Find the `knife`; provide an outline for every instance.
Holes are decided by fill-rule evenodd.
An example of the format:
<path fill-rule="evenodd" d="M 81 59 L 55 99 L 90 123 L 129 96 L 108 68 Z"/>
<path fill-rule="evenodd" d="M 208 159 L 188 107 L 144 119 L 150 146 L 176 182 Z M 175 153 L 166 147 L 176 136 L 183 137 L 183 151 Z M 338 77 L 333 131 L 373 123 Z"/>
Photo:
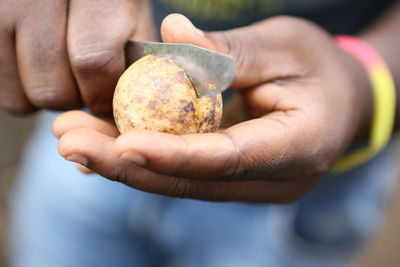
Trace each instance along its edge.
<path fill-rule="evenodd" d="M 143 56 L 151 54 L 172 60 L 187 73 L 196 91 L 198 97 L 211 96 L 220 93 L 228 88 L 234 80 L 236 76 L 235 62 L 232 56 L 196 46 L 188 44 L 179 44 L 152 42 L 129 41 L 125 47 L 126 61 L 128 66 Z"/>

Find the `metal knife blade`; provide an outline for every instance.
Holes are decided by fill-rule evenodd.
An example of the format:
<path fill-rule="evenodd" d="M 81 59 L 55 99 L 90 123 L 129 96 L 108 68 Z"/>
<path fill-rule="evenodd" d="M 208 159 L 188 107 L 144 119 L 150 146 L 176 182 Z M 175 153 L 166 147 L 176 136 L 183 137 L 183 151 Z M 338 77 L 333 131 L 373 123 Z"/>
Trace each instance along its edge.
<path fill-rule="evenodd" d="M 129 41 L 125 48 L 127 62 L 128 66 L 143 56 L 150 54 L 166 58 L 173 61 L 183 69 L 185 70 L 194 86 L 198 97 L 211 96 L 220 93 L 228 88 L 236 77 L 235 63 L 233 57 L 229 55 L 213 51 L 189 44 L 177 44 L 153 42 L 149 42 Z"/>

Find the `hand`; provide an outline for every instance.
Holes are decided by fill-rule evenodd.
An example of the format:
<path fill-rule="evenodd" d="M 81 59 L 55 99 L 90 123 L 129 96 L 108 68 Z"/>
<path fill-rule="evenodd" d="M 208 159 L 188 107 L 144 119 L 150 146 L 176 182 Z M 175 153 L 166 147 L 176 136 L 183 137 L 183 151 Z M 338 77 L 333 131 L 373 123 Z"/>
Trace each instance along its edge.
<path fill-rule="evenodd" d="M 235 57 L 239 75 L 232 88 L 238 88 L 246 113 L 246 121 L 234 125 L 217 133 L 184 135 L 180 136 L 136 129 L 120 136 L 113 124 L 81 112 L 72 112 L 61 115 L 52 126 L 55 134 L 59 139 L 59 153 L 67 159 L 79 163 L 108 178 L 141 190 L 170 196 L 218 201 L 230 200 L 285 203 L 296 200 L 316 184 L 330 169 L 335 161 L 363 129 L 367 127 L 370 114 L 371 96 L 366 75 L 359 64 L 337 47 L 332 37 L 312 23 L 299 19 L 287 17 L 272 18 L 250 26 L 223 32 L 204 33 L 196 29 L 185 17 L 175 14 L 165 18 L 162 27 L 162 35 L 165 42 L 189 43 L 231 54 Z"/>
<path fill-rule="evenodd" d="M 97 114 L 111 114 L 111 100 L 116 81 L 125 68 L 124 46 L 128 39 L 138 31 L 146 34 L 143 38 L 152 38 L 155 30 L 151 29 L 144 31 L 139 29 L 144 26 L 148 28 L 151 21 L 147 11 L 143 11 L 148 1 L 138 0 L 1 0 L 0 5 L 0 108 L 13 112 L 23 113 L 35 110 L 36 108 L 65 109 L 79 108 L 85 105 Z"/>

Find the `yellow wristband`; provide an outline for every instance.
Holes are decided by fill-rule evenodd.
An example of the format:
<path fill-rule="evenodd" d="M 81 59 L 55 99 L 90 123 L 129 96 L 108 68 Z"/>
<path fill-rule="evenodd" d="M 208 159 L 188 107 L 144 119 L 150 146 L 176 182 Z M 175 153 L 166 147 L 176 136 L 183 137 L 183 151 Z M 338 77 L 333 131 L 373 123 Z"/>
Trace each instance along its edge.
<path fill-rule="evenodd" d="M 369 45 L 357 38 L 350 36 L 340 35 L 335 37 L 339 46 L 360 61 L 367 71 L 373 88 L 374 103 L 372 119 L 372 126 L 370 132 L 370 138 L 369 145 L 346 155 L 339 159 L 335 164 L 333 170 L 335 172 L 341 172 L 349 170 L 366 162 L 376 155 L 387 145 L 390 140 L 394 125 L 396 104 L 395 93 L 395 85 L 389 69 L 384 61 Z"/>

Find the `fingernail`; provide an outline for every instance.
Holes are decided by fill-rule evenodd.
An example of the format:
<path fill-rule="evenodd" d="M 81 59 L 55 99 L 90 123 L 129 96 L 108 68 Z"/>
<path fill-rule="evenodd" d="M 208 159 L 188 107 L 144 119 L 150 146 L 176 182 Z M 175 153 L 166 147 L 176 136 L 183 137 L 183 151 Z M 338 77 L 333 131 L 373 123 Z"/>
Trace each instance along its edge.
<path fill-rule="evenodd" d="M 65 158 L 66 160 L 74 162 L 82 165 L 86 167 L 88 164 L 88 159 L 78 154 L 73 154 Z"/>
<path fill-rule="evenodd" d="M 144 157 L 138 153 L 131 151 L 127 151 L 129 152 L 125 152 L 120 156 L 122 159 L 130 161 L 137 165 L 142 166 L 146 163 L 146 161 Z"/>

